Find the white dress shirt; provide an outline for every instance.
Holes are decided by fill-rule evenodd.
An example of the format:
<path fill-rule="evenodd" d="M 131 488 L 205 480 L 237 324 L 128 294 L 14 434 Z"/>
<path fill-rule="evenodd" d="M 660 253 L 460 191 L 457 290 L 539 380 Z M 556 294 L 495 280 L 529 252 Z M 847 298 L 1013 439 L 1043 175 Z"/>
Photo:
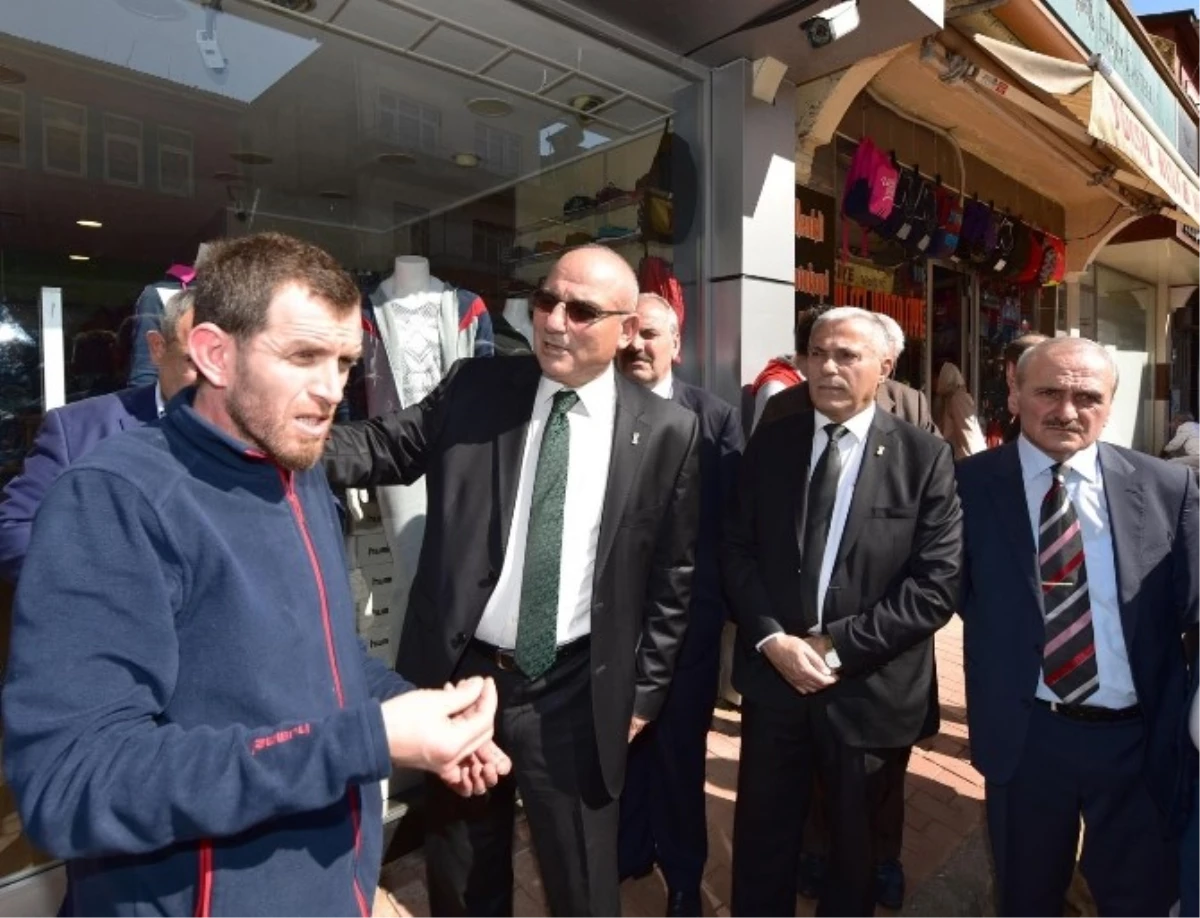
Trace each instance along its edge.
<path fill-rule="evenodd" d="M 610 366 L 601 376 L 575 390 L 580 399 L 567 415 L 570 433 L 569 463 L 564 509 L 558 601 L 557 641 L 561 645 L 589 634 L 596 552 L 611 455 L 616 399 L 614 368 Z M 475 634 L 479 640 L 504 649 L 515 649 L 532 492 L 543 433 L 555 395 L 563 386 L 543 376 L 539 383 L 527 431 L 507 549 L 496 587 L 486 606 Z"/>
<path fill-rule="evenodd" d="M 817 603 L 818 623 L 809 633 L 820 634 L 822 629 L 824 603 L 842 538 L 854 490 L 862 463 L 866 441 L 877 407 L 873 401 L 868 407 L 842 424 L 847 431 L 836 444 L 841 458 L 837 489 L 819 575 Z M 809 481 L 829 441 L 825 426 L 834 422 L 819 411 L 815 411 L 815 429 L 807 477 Z M 771 634 L 757 645 L 759 649 L 775 636 Z M 810 564 L 813 560 L 804 558 L 801 564 Z"/>
<path fill-rule="evenodd" d="M 1121 624 L 1113 542 L 1102 473 L 1096 443 L 1069 458 L 1066 464 L 1065 488 L 1081 526 L 1099 680 L 1099 689 L 1087 699 L 1087 705 L 1119 709 L 1136 704 L 1138 700 L 1131 673 Z M 1017 439 L 1029 519 L 1035 547 L 1038 543 L 1042 502 L 1052 483 L 1051 468 L 1057 461 L 1043 453 L 1023 435 Z M 1045 701 L 1062 701 L 1047 686 L 1039 669 L 1036 696 Z"/>
<path fill-rule="evenodd" d="M 651 391 L 659 397 L 670 400 L 673 396 L 673 374 L 669 369 L 664 377 L 651 387 Z"/>

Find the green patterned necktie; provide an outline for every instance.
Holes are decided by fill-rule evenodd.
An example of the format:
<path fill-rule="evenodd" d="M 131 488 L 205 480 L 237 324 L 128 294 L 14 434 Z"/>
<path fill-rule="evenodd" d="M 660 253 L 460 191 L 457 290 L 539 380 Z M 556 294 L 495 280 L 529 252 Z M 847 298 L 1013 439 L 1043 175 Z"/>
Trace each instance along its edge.
<path fill-rule="evenodd" d="M 563 388 L 554 395 L 553 405 L 543 432 L 532 491 L 523 570 L 515 659 L 517 665 L 531 680 L 540 677 L 554 664 L 556 656 L 560 566 L 570 446 L 570 432 L 567 414 L 578 401 L 577 392 Z"/>

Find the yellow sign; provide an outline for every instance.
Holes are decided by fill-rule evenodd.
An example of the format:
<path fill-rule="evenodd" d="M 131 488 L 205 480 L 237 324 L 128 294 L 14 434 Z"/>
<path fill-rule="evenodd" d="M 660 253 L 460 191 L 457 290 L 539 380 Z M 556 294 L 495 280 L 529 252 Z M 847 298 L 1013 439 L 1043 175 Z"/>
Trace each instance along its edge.
<path fill-rule="evenodd" d="M 886 293 L 891 293 L 893 289 L 893 276 L 891 271 L 861 264 L 845 262 L 838 262 L 836 269 L 836 280 L 839 285 Z"/>

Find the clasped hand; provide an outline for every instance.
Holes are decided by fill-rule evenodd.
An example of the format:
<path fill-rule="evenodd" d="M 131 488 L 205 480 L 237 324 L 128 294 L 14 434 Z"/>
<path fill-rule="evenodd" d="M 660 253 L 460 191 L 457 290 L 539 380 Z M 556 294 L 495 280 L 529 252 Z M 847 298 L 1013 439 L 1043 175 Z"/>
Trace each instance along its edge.
<path fill-rule="evenodd" d="M 780 634 L 763 645 L 762 651 L 772 665 L 789 684 L 802 694 L 810 694 L 824 690 L 837 682 L 838 678 L 825 663 L 822 654 L 815 645 L 821 638 L 803 639 L 793 635 Z"/>
<path fill-rule="evenodd" d="M 492 742 L 497 703 L 496 684 L 489 678 L 473 677 L 455 684 L 447 683 L 443 690 L 413 690 L 385 701 L 382 708 L 390 755 L 394 765 L 422 769 L 436 774 L 461 796 L 483 794 L 511 771 L 511 759 Z"/>

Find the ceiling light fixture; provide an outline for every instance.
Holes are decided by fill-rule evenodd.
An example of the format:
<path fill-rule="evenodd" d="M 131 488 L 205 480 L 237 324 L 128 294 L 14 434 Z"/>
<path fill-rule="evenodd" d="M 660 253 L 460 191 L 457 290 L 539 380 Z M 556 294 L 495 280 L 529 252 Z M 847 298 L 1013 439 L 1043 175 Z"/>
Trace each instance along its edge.
<path fill-rule="evenodd" d="M 495 118 L 509 116 L 514 110 L 512 105 L 503 99 L 494 97 L 478 97 L 467 101 L 466 106 L 472 113 L 480 117 Z"/>
<path fill-rule="evenodd" d="M 90 256 L 84 255 L 72 254 L 68 256 L 71 261 L 82 262 L 86 262 L 90 261 Z"/>
<path fill-rule="evenodd" d="M 0 85 L 14 85 L 26 82 L 26 76 L 23 72 L 4 64 L 0 64 Z"/>
<path fill-rule="evenodd" d="M 267 165 L 274 162 L 273 156 L 261 152 L 250 150 L 239 150 L 230 153 L 230 158 L 239 163 L 245 165 Z"/>
<path fill-rule="evenodd" d="M 459 152 L 452 155 L 452 161 L 458 166 L 464 168 L 473 168 L 478 166 L 480 162 L 480 158 L 477 154 L 468 152 Z"/>
<path fill-rule="evenodd" d="M 80 227 L 97 229 L 102 228 L 103 224 L 101 221 L 89 219 L 80 219 L 75 222 Z"/>
<path fill-rule="evenodd" d="M 245 175 L 239 172 L 223 170 L 212 173 L 212 178 L 215 180 L 228 183 L 242 182 L 246 180 Z"/>
<path fill-rule="evenodd" d="M 376 159 L 379 164 L 394 166 L 408 166 L 416 164 L 417 160 L 415 156 L 407 153 L 397 152 L 379 154 Z"/>
<path fill-rule="evenodd" d="M 333 189 L 323 190 L 318 192 L 318 196 L 327 200 L 345 200 L 349 199 L 350 195 L 344 191 Z"/>
<path fill-rule="evenodd" d="M 6 146 L 4 145 L 15 146 L 21 144 L 21 136 L 16 133 L 0 131 L 0 146 Z"/>
<path fill-rule="evenodd" d="M 312 12 L 316 5 L 316 0 L 267 0 L 267 2 L 275 6 L 280 7 L 294 13 L 306 14 Z"/>

